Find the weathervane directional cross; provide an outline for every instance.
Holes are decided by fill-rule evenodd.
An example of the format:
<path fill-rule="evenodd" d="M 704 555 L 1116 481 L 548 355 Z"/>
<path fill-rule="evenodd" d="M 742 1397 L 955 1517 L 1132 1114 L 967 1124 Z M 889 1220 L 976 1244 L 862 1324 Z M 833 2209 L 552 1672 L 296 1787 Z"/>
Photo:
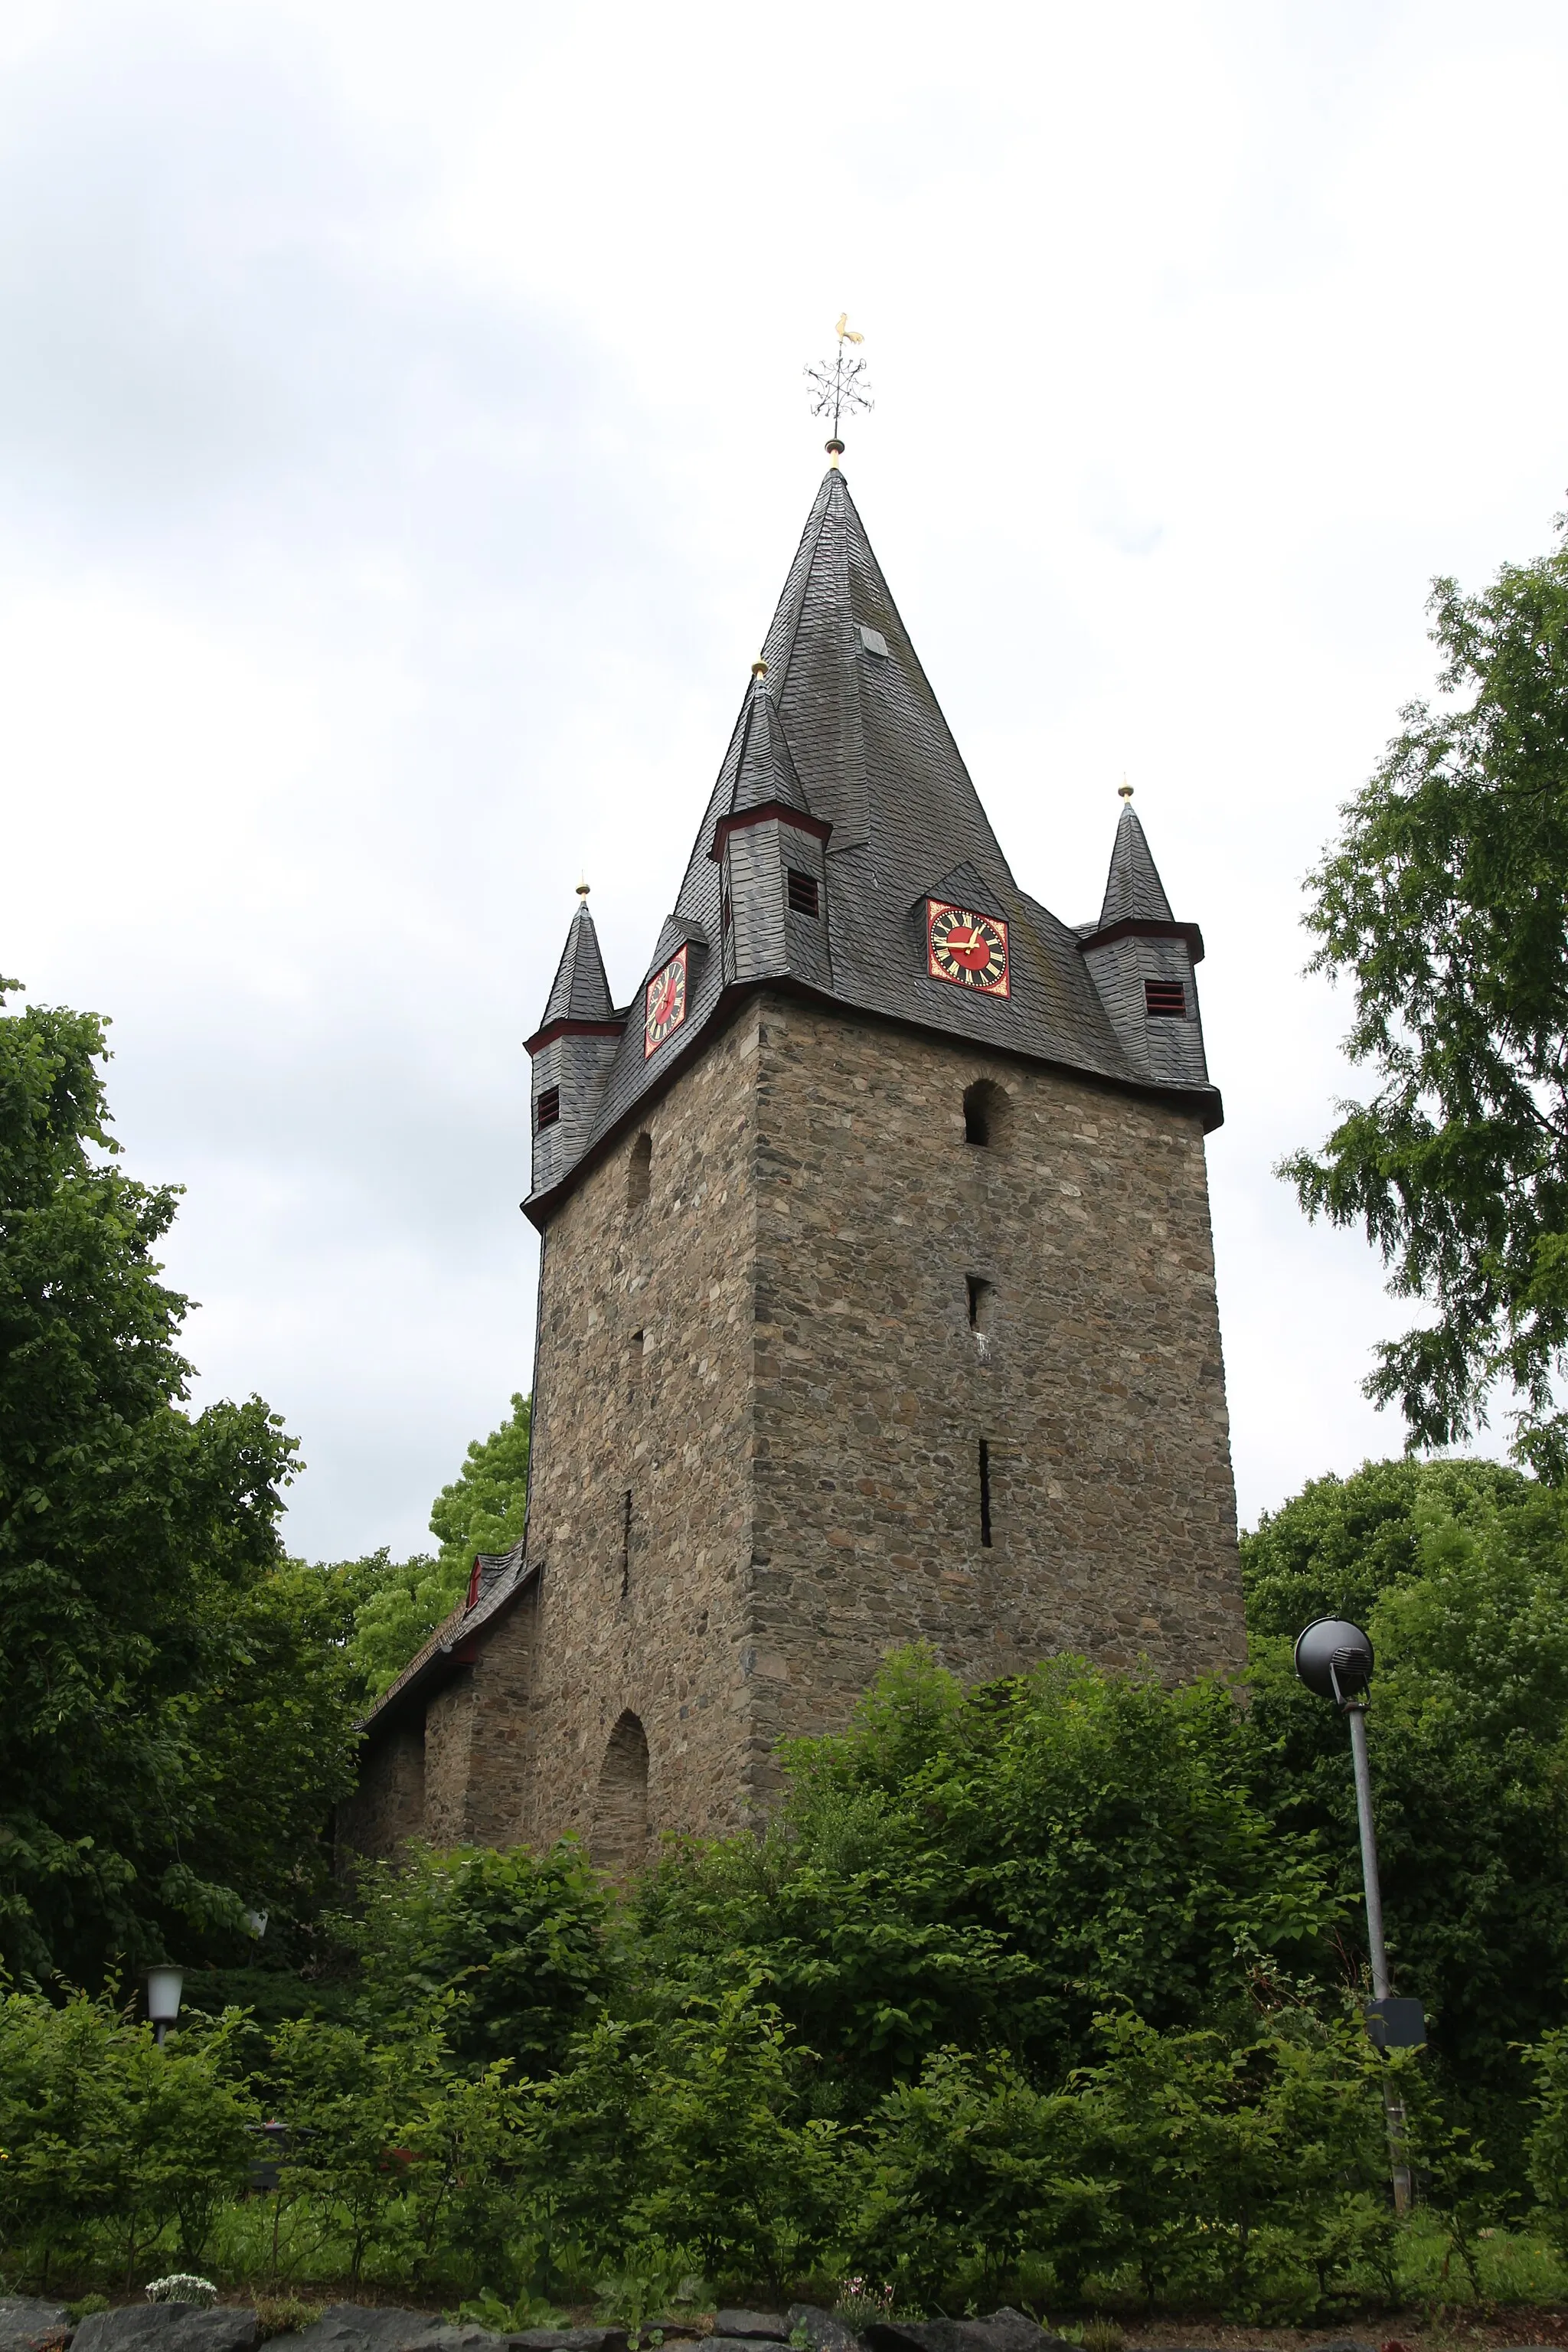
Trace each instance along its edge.
<path fill-rule="evenodd" d="M 832 435 L 826 446 L 835 465 L 844 449 L 840 430 L 842 415 L 873 407 L 868 387 L 863 383 L 866 361 L 846 348 L 862 344 L 864 336 L 847 325 L 847 312 L 841 313 L 836 326 L 837 352 L 831 365 L 826 361 L 804 371 L 812 386 L 811 411 L 814 416 L 831 416 Z"/>

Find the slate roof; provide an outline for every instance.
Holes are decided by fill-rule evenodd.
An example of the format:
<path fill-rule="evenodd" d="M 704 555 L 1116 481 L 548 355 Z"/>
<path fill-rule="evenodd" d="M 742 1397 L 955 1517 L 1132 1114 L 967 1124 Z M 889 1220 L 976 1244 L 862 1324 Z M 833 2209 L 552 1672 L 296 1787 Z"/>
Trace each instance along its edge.
<path fill-rule="evenodd" d="M 616 1017 L 595 928 L 588 908 L 586 895 L 583 895 L 569 928 L 567 939 L 540 1026 L 543 1030 L 561 1021 L 608 1022 Z"/>
<path fill-rule="evenodd" d="M 1103 930 L 1121 921 L 1132 919 L 1173 925 L 1174 918 L 1153 862 L 1142 824 L 1129 799 L 1124 800 L 1115 838 L 1108 880 L 1098 928 Z"/>
<path fill-rule="evenodd" d="M 689 1055 L 725 999 L 720 870 L 711 851 L 727 816 L 754 794 L 803 808 L 828 827 L 826 904 L 832 990 L 803 976 L 801 984 L 847 1006 L 931 1029 L 985 1049 L 1016 1053 L 1144 1092 L 1152 1083 L 1121 1044 L 1080 949 L 1105 924 L 1069 928 L 1016 884 L 878 564 L 842 471 L 831 467 L 819 488 L 763 649 L 767 671 L 748 688 L 677 896 L 626 1018 L 584 1148 L 574 1162 L 524 1204 L 538 1223 L 571 1178 Z M 952 898 L 1008 922 L 1013 994 L 1005 1000 L 954 987 L 929 975 L 921 923 L 926 895 Z M 1138 820 L 1124 807 L 1107 891 L 1170 925 L 1170 910 Z M 645 1059 L 641 1013 L 644 988 L 683 940 L 689 945 L 686 1022 Z M 1218 1095 L 1205 1084 L 1158 1089 L 1191 1095 L 1209 1127 L 1219 1120 Z"/>
<path fill-rule="evenodd" d="M 733 768 L 734 781 L 726 814 L 736 816 L 774 803 L 810 814 L 810 810 L 766 677 L 760 664 L 733 734 L 731 753 L 726 756 L 725 769 Z"/>
<path fill-rule="evenodd" d="M 446 1680 L 454 1664 L 464 1662 L 454 1654 L 509 1610 L 535 1573 L 524 1566 L 522 1541 L 503 1555 L 476 1555 L 475 1565 L 479 1572 L 479 1588 L 471 1609 L 464 1600 L 443 1621 L 391 1685 L 374 1702 L 358 1727 L 378 1730 L 416 1696 L 424 1698 L 434 1686 Z"/>

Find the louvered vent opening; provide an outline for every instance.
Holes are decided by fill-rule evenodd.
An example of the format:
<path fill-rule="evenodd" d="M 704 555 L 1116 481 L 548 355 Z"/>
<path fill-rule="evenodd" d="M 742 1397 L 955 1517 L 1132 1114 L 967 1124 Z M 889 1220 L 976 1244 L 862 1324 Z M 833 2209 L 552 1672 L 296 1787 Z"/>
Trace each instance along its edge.
<path fill-rule="evenodd" d="M 1147 980 L 1144 983 L 1146 1012 L 1150 1016 L 1184 1018 L 1187 1011 L 1184 983 L 1179 981 Z"/>
<path fill-rule="evenodd" d="M 536 1128 L 542 1130 L 557 1123 L 560 1117 L 560 1090 L 558 1087 L 552 1087 L 542 1091 L 538 1098 L 536 1108 Z"/>
<path fill-rule="evenodd" d="M 787 873 L 787 892 L 789 908 L 795 912 L 816 919 L 819 912 L 819 897 L 817 881 L 814 877 L 798 869 L 790 868 Z"/>

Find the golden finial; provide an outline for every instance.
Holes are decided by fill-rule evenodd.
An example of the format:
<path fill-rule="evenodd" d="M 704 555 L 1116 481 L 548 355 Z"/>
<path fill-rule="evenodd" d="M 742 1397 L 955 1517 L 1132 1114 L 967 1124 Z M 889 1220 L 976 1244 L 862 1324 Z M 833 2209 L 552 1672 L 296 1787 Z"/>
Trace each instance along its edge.
<path fill-rule="evenodd" d="M 1125 802 L 1130 802 L 1133 795 L 1133 789 L 1128 782 L 1124 773 L 1123 779 L 1119 790 L 1119 797 Z"/>
<path fill-rule="evenodd" d="M 579 899 L 585 902 L 590 891 L 590 887 L 585 878 L 581 879 L 575 888 Z"/>
<path fill-rule="evenodd" d="M 768 666 L 764 658 L 760 657 L 751 665 L 751 674 L 754 680 L 763 678 L 767 676 Z"/>

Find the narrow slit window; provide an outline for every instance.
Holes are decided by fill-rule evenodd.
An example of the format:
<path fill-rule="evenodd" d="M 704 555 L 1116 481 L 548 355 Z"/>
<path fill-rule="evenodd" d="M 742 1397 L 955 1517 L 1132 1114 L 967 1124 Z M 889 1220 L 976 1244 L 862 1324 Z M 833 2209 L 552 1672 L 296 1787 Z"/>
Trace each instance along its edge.
<path fill-rule="evenodd" d="M 633 1508 L 633 1491 L 629 1489 L 624 1491 L 621 1538 L 621 1597 L 625 1600 L 629 1594 L 629 1566 Z"/>
<path fill-rule="evenodd" d="M 721 919 L 723 931 L 728 934 L 732 927 L 732 904 L 728 889 L 723 893 Z"/>
<path fill-rule="evenodd" d="M 815 919 L 819 914 L 819 898 L 818 885 L 815 877 L 799 869 L 790 868 L 787 872 L 787 887 L 788 904 L 792 911 Z"/>
<path fill-rule="evenodd" d="M 628 1163 L 627 1184 L 627 1207 L 635 1208 L 646 1202 L 649 1197 L 652 1146 L 650 1137 L 646 1131 L 637 1137 L 633 1146 Z"/>
<path fill-rule="evenodd" d="M 630 1383 L 634 1388 L 640 1387 L 643 1379 L 645 1358 L 645 1333 L 639 1329 L 632 1334 L 628 1356 L 628 1371 Z"/>
<path fill-rule="evenodd" d="M 1004 1089 L 993 1081 L 982 1079 L 966 1088 L 962 1098 L 965 1141 L 970 1145 L 984 1148 L 994 1148 L 1003 1139 L 1008 1108 L 1008 1098 Z"/>
<path fill-rule="evenodd" d="M 558 1123 L 560 1116 L 560 1087 L 551 1087 L 542 1091 L 537 1100 L 536 1114 L 536 1128 L 541 1130 Z"/>
<path fill-rule="evenodd" d="M 992 1548 L 993 1541 L 990 1447 L 988 1442 L 983 1438 L 978 1443 L 980 1537 L 982 1548 Z"/>
<path fill-rule="evenodd" d="M 966 1280 L 969 1327 L 978 1334 L 983 1335 L 990 1331 L 994 1286 L 989 1280 L 975 1275 L 968 1275 Z"/>
<path fill-rule="evenodd" d="M 1144 983 L 1146 1012 L 1150 1016 L 1184 1018 L 1187 1011 L 1184 983 L 1181 981 L 1146 980 Z"/>

